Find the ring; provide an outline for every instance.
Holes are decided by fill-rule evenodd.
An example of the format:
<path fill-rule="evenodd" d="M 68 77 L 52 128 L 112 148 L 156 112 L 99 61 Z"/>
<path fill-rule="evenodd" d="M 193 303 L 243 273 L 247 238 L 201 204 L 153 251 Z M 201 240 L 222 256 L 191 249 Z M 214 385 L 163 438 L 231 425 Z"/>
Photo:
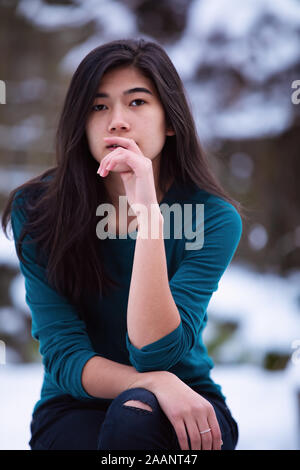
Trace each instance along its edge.
<path fill-rule="evenodd" d="M 202 434 L 206 433 L 212 430 L 211 429 L 211 428 L 208 429 L 201 432 L 199 433 Z"/>

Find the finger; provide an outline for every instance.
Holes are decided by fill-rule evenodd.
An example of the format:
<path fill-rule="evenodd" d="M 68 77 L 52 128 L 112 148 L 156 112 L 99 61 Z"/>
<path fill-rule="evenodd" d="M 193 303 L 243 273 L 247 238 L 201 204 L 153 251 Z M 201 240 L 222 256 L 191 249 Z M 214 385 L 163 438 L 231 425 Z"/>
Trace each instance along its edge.
<path fill-rule="evenodd" d="M 214 409 L 213 410 L 209 416 L 208 417 L 208 421 L 210 429 L 211 427 L 212 445 L 212 449 L 215 450 L 221 450 L 221 447 L 223 443 L 222 440 L 222 436 L 220 428 Z"/>
<path fill-rule="evenodd" d="M 113 152 L 104 158 L 101 163 L 101 168 L 107 168 L 108 162 L 113 161 L 121 162 L 125 164 L 129 167 L 129 171 L 133 171 L 137 177 L 141 177 L 145 175 L 145 173 L 152 169 L 152 164 L 151 160 L 145 157 L 143 159 L 130 151 L 122 149 L 117 149 L 113 155 Z M 121 170 L 124 171 L 126 170 Z"/>
<path fill-rule="evenodd" d="M 129 150 L 131 150 L 136 153 L 136 152 L 141 153 L 141 150 L 133 139 L 115 136 L 110 136 L 112 137 L 106 137 L 104 138 L 105 142 L 109 145 L 116 144 L 120 145 Z"/>
<path fill-rule="evenodd" d="M 198 421 L 198 431 L 201 438 L 201 449 L 204 450 L 212 450 L 213 442 L 212 435 L 208 421 L 204 419 L 202 419 Z M 202 432 L 205 431 L 207 432 Z"/>
<path fill-rule="evenodd" d="M 111 171 L 114 171 L 119 173 L 122 174 L 120 175 L 125 174 L 129 176 L 132 176 L 134 173 L 131 167 L 129 166 L 125 163 L 114 160 L 107 164 L 105 171 L 107 171 L 108 174 L 110 170 Z"/>
<path fill-rule="evenodd" d="M 122 172 L 126 171 L 127 172 L 131 172 L 131 173 L 135 171 L 131 161 L 126 157 L 123 156 L 125 155 L 117 155 L 112 159 L 107 161 L 103 166 L 104 171 L 111 171 Z"/>
<path fill-rule="evenodd" d="M 183 420 L 172 422 L 172 424 L 176 433 L 179 445 L 181 450 L 190 450 L 189 447 L 186 428 Z"/>
<path fill-rule="evenodd" d="M 191 419 L 186 419 L 185 422 L 185 427 L 186 425 L 188 435 L 190 440 L 191 448 L 190 450 L 201 450 L 201 437 L 197 423 L 193 417 L 189 418 Z"/>
<path fill-rule="evenodd" d="M 125 150 L 122 148 L 116 148 L 110 152 L 101 160 L 100 165 L 100 170 L 102 170 L 107 164 L 111 159 L 113 157 L 120 154 L 120 150 Z"/>
<path fill-rule="evenodd" d="M 107 176 L 107 175 L 112 168 L 112 164 L 114 161 L 115 160 L 110 157 L 106 158 L 106 156 L 101 162 L 97 172 L 100 176 Z M 122 162 L 117 170 L 118 171 L 128 171 L 132 172 L 132 168 L 125 162 Z M 115 154 L 114 159 L 116 156 Z M 121 169 L 120 167 L 121 165 Z"/>

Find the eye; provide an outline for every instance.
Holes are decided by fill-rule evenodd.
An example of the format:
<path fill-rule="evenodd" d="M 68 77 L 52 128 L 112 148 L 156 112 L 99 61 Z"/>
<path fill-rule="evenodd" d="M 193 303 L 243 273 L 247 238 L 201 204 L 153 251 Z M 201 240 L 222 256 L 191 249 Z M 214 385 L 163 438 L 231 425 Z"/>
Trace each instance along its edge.
<path fill-rule="evenodd" d="M 94 105 L 92 108 L 93 111 L 99 111 L 100 110 L 100 111 L 102 110 L 98 108 L 102 106 L 106 106 L 102 104 L 97 104 L 99 105 Z"/>
<path fill-rule="evenodd" d="M 139 102 L 145 103 L 145 101 L 141 99 L 136 99 L 134 100 L 130 103 Z M 136 107 L 135 105 L 134 107 Z"/>

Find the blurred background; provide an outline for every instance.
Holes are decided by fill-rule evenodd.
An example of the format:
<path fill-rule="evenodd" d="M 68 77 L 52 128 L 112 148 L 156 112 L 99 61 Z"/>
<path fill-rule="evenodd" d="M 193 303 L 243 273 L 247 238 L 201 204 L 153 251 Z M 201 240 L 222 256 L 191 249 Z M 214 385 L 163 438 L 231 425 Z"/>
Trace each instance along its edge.
<path fill-rule="evenodd" d="M 242 239 L 231 264 L 221 280 L 208 308 L 208 323 L 204 339 L 215 364 L 211 377 L 221 386 L 233 415 L 239 424 L 240 435 L 237 449 L 300 449 L 300 154 L 300 93 L 292 85 L 300 76 L 300 0 L 111 0 L 0 0 L 0 79 L 5 85 L 5 100 L 1 97 L 0 112 L 0 212 L 11 190 L 55 164 L 54 137 L 64 98 L 72 75 L 82 59 L 92 49 L 112 39 L 132 37 L 158 41 L 166 50 L 182 78 L 202 142 L 224 187 L 249 210 L 249 219 L 244 222 Z M 7 239 L 0 231 L 0 449 L 28 449 L 29 425 L 33 406 L 39 397 L 42 375 L 41 359 L 36 341 L 31 338 L 31 316 L 25 300 L 24 280 L 20 273 L 13 241 Z"/>

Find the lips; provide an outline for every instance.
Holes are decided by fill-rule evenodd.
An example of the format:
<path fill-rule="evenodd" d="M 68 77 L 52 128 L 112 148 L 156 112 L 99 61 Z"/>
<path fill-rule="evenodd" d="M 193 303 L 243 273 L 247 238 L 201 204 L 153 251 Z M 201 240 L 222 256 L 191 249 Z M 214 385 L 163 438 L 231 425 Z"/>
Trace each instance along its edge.
<path fill-rule="evenodd" d="M 112 149 L 120 147 L 123 148 L 126 148 L 122 146 L 117 144 L 112 144 L 105 147 L 108 149 Z"/>
<path fill-rule="evenodd" d="M 120 145 L 110 145 L 105 147 L 108 149 L 121 147 L 120 146 Z"/>

